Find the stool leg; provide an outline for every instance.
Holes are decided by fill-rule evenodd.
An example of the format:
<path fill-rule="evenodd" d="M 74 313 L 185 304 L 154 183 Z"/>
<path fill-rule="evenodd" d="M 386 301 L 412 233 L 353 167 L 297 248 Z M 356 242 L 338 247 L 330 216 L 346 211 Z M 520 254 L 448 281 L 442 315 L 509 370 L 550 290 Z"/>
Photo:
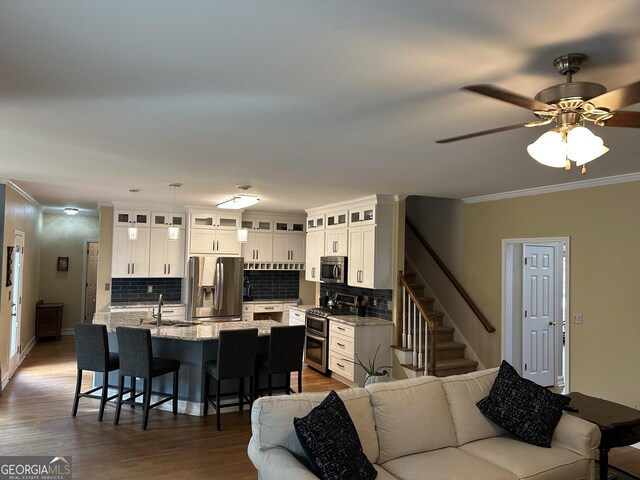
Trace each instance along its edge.
<path fill-rule="evenodd" d="M 130 377 L 131 385 L 131 391 L 129 399 L 133 400 L 135 403 L 136 393 L 136 377 Z M 135 408 L 135 404 L 133 402 L 130 406 L 130 408 L 134 409 Z"/>
<path fill-rule="evenodd" d="M 77 377 L 76 386 L 73 404 L 72 409 L 72 416 L 76 416 L 78 407 L 80 390 L 81 390 L 82 376 L 82 370 L 78 369 L 77 372 Z"/>
<path fill-rule="evenodd" d="M 206 372 L 205 372 L 204 393 L 204 416 L 207 416 L 208 413 L 209 401 L 210 375 Z"/>
<path fill-rule="evenodd" d="M 287 395 L 291 394 L 292 392 L 291 387 L 290 374 L 291 376 L 290 372 L 288 372 L 286 373 L 285 386 L 285 391 Z"/>
<path fill-rule="evenodd" d="M 117 399 L 116 410 L 114 418 L 114 425 L 118 425 L 121 409 L 123 396 L 124 384 L 124 376 L 120 375 L 119 374 L 118 391 L 118 395 Z"/>
<path fill-rule="evenodd" d="M 108 372 L 104 371 L 103 374 L 103 381 L 101 398 L 100 402 L 100 406 L 98 414 L 98 421 L 101 422 L 103 418 L 105 407 L 107 401 L 108 387 Z"/>
<path fill-rule="evenodd" d="M 272 396 L 272 375 L 269 371 L 268 376 L 268 395 L 271 396 Z"/>
<path fill-rule="evenodd" d="M 143 406 L 143 417 L 142 430 L 146 430 L 148 422 L 149 411 L 151 392 L 151 383 L 149 379 L 145 378 L 143 386 L 144 391 L 143 395 L 144 399 Z"/>
<path fill-rule="evenodd" d="M 178 411 L 178 376 L 179 372 L 177 369 L 174 373 L 173 382 L 173 416 L 177 415 Z"/>
<path fill-rule="evenodd" d="M 220 408 L 220 383 L 221 383 L 219 379 L 216 379 L 216 412 L 217 430 L 220 431 L 221 429 Z"/>
<path fill-rule="evenodd" d="M 302 391 L 302 370 L 301 368 L 298 372 L 298 392 L 296 393 L 301 393 Z"/>

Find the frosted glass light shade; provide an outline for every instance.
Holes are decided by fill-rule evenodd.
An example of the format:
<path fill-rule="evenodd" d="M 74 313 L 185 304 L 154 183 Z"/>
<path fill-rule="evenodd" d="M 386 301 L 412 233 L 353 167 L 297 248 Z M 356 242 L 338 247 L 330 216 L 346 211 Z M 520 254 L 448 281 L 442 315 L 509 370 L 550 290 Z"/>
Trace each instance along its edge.
<path fill-rule="evenodd" d="M 137 240 L 138 229 L 134 226 L 130 226 L 128 229 L 128 236 L 129 240 Z"/>
<path fill-rule="evenodd" d="M 167 233 L 169 241 L 170 240 L 178 240 L 179 238 L 179 229 L 177 226 L 171 225 L 168 228 Z"/>
<path fill-rule="evenodd" d="M 260 199 L 258 196 L 254 195 L 241 194 L 237 194 L 227 198 L 217 203 L 217 208 L 230 209 L 238 209 L 247 208 L 256 204 L 259 203 Z"/>
<path fill-rule="evenodd" d="M 559 132 L 549 131 L 542 135 L 533 143 L 527 146 L 527 150 L 530 156 L 540 163 L 547 166 L 557 168 L 562 168 L 566 166 L 567 144 L 563 141 L 562 136 Z"/>
<path fill-rule="evenodd" d="M 237 231 L 237 240 L 242 243 L 244 243 L 248 241 L 248 229 L 246 228 L 239 228 Z"/>
<path fill-rule="evenodd" d="M 609 149 L 603 144 L 603 140 L 584 127 L 576 127 L 567 133 L 567 155 L 571 161 L 575 161 L 577 165 L 583 165 L 597 158 L 606 153 Z"/>

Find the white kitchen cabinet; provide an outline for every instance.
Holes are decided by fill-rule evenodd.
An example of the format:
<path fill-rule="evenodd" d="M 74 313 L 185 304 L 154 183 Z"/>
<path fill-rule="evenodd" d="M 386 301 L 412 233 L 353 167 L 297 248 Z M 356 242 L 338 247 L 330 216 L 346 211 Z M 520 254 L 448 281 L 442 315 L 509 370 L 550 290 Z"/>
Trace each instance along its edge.
<path fill-rule="evenodd" d="M 150 238 L 150 249 L 149 272 L 149 277 L 163 277 L 178 278 L 183 277 L 184 273 L 185 239 L 185 231 L 180 228 L 178 240 L 168 240 L 167 228 L 152 228 Z"/>
<path fill-rule="evenodd" d="M 296 234 L 286 233 L 277 233 L 273 235 L 273 263 L 296 262 L 302 263 L 305 259 L 305 236 Z"/>
<path fill-rule="evenodd" d="M 191 229 L 190 236 L 189 253 L 197 255 L 206 254 L 210 254 L 230 256 L 240 256 L 241 246 L 237 239 L 237 234 L 235 230 L 195 229 Z"/>
<path fill-rule="evenodd" d="M 248 216 L 243 215 L 242 222 L 242 228 L 246 228 L 250 231 L 254 230 L 262 232 L 273 232 L 273 219 L 264 217 Z"/>
<path fill-rule="evenodd" d="M 368 224 L 376 224 L 375 214 L 376 210 L 376 205 L 368 205 L 366 206 L 360 206 L 350 209 L 349 210 L 349 225 L 354 226 Z"/>
<path fill-rule="evenodd" d="M 348 252 L 348 228 L 344 227 L 345 228 L 339 228 L 327 230 L 326 234 L 325 249 L 325 255 L 340 256 L 347 256 Z"/>
<path fill-rule="evenodd" d="M 293 232 L 302 234 L 305 230 L 304 218 L 292 219 L 276 218 L 274 225 L 274 231 L 282 233 L 283 232 Z"/>
<path fill-rule="evenodd" d="M 230 213 L 198 211 L 198 212 L 190 212 L 190 228 L 195 229 L 210 229 L 214 228 L 219 229 L 236 230 L 240 227 L 242 214 L 240 213 Z"/>
<path fill-rule="evenodd" d="M 319 231 L 315 231 L 307 232 L 306 237 L 305 268 L 305 280 L 320 282 L 320 258 L 325 255 L 325 231 L 321 230 Z"/>
<path fill-rule="evenodd" d="M 186 307 L 183 305 L 179 305 L 175 306 L 170 304 L 162 306 L 162 320 L 186 321 Z M 157 307 L 153 307 L 152 310 L 153 314 L 157 314 Z"/>
<path fill-rule="evenodd" d="M 362 226 L 349 228 L 348 265 L 348 286 L 378 289 L 393 289 L 391 266 L 392 260 L 391 256 L 393 235 L 392 227 L 386 226 L 366 225 Z"/>
<path fill-rule="evenodd" d="M 392 365 L 391 350 L 392 322 L 385 322 L 374 325 L 349 325 L 332 320 L 329 325 L 329 368 L 332 372 L 333 377 L 353 387 L 363 386 L 365 381 L 366 373 L 362 368 L 354 364 L 356 356 L 364 363 L 368 365 L 370 360 L 372 361 L 377 349 L 379 348 L 375 363 L 377 367 L 388 366 Z M 392 367 L 386 368 L 391 375 Z"/>
<path fill-rule="evenodd" d="M 307 215 L 307 232 L 317 230 L 325 230 L 325 213 L 315 213 Z"/>
<path fill-rule="evenodd" d="M 137 240 L 130 240 L 128 234 L 128 227 L 116 225 L 113 230 L 112 261 L 112 269 L 111 276 L 114 278 L 137 277 L 149 277 L 149 268 L 150 228 L 146 227 L 138 227 Z"/>
<path fill-rule="evenodd" d="M 273 233 L 266 233 L 259 230 L 258 231 L 250 230 L 248 233 L 248 237 L 247 242 L 243 243 L 242 242 L 241 251 L 245 262 L 272 262 L 273 238 Z"/>
<path fill-rule="evenodd" d="M 299 309 L 290 307 L 288 317 L 288 326 L 297 325 L 305 325 L 305 312 Z"/>
<path fill-rule="evenodd" d="M 347 226 L 348 214 L 348 209 L 342 209 L 337 211 L 327 212 L 326 215 L 326 229 L 329 229 L 345 227 Z"/>
<path fill-rule="evenodd" d="M 155 212 L 151 212 L 151 228 L 167 228 L 171 225 L 175 226 L 179 228 L 183 229 L 185 225 L 185 218 L 184 214 L 177 213 Z"/>
<path fill-rule="evenodd" d="M 123 210 L 119 209 L 114 211 L 114 226 L 123 226 L 150 227 L 150 217 L 149 212 L 141 211 L 127 210 Z"/>
<path fill-rule="evenodd" d="M 243 321 L 253 321 L 254 309 L 254 304 L 250 303 L 243 303 L 242 320 Z"/>

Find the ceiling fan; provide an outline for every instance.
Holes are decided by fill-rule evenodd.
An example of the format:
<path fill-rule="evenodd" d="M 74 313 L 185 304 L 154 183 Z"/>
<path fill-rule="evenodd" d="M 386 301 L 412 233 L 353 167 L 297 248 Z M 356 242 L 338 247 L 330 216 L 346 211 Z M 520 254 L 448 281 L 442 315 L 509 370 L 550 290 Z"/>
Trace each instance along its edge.
<path fill-rule="evenodd" d="M 572 82 L 572 76 L 579 71 L 587 56 L 579 53 L 571 53 L 554 58 L 553 64 L 561 75 L 566 76 L 566 82 L 546 88 L 531 98 L 488 84 L 465 86 L 461 90 L 467 90 L 531 110 L 539 120 L 526 123 L 521 123 L 438 140 L 435 143 L 447 143 L 524 127 L 532 127 L 553 124 L 553 128 L 528 147 L 529 154 L 536 160 L 545 165 L 570 169 L 570 159 L 583 166 L 582 173 L 586 172 L 585 164 L 607 152 L 601 140 L 583 126 L 589 122 L 597 126 L 640 128 L 640 112 L 619 110 L 625 107 L 640 102 L 640 81 L 608 92 L 603 85 L 590 82 Z"/>

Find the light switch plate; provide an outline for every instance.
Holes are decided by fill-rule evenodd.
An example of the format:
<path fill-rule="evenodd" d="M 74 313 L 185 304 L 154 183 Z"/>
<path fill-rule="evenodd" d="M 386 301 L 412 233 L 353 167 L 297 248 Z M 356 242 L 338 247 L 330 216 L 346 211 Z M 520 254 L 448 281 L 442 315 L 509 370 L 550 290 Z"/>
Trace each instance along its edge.
<path fill-rule="evenodd" d="M 575 324 L 583 324 L 583 318 L 581 313 L 573 313 L 572 316 L 572 322 Z"/>

